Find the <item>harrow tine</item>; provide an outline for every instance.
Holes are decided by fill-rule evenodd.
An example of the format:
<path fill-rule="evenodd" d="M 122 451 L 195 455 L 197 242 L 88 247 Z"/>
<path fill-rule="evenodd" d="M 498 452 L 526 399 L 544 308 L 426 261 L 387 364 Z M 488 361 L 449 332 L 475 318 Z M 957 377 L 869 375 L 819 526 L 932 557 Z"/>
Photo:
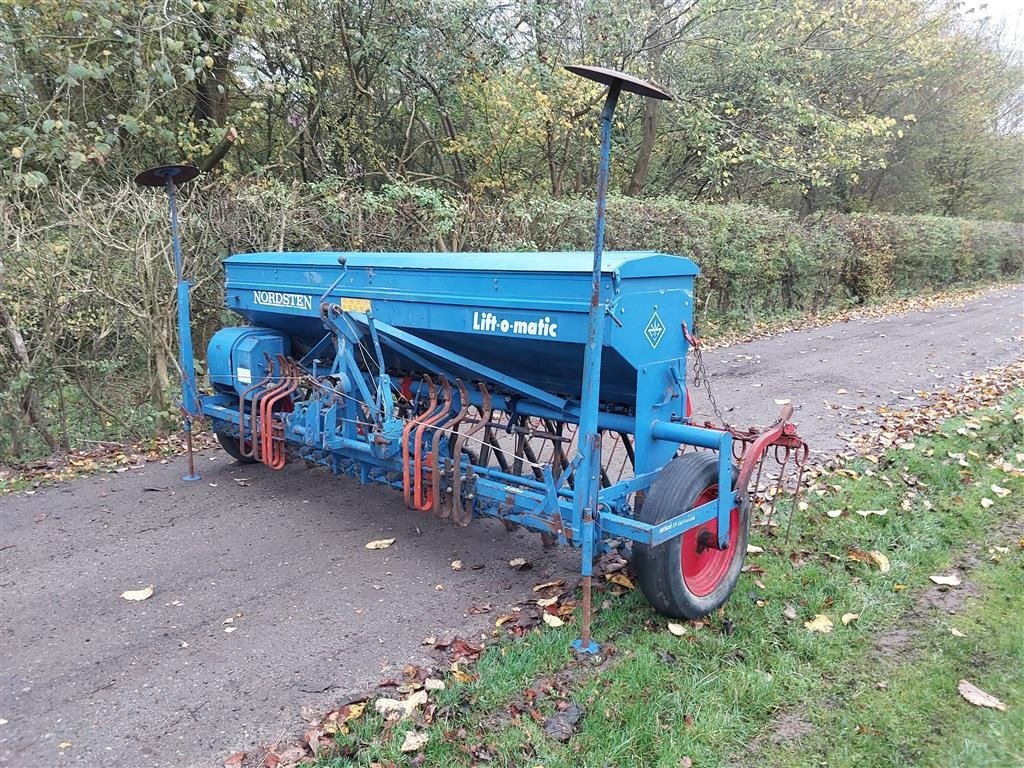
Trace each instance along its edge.
<path fill-rule="evenodd" d="M 788 548 L 792 522 L 799 508 L 799 500 L 803 487 L 803 476 L 809 456 L 809 447 L 806 442 L 802 442 L 795 450 L 796 457 L 795 462 L 797 469 L 796 483 L 793 495 L 792 507 L 787 526 L 783 546 Z"/>
<path fill-rule="evenodd" d="M 410 452 L 410 434 L 415 427 L 425 414 L 429 414 L 433 412 L 437 404 L 437 389 L 433 380 L 428 374 L 424 374 L 423 378 L 428 387 L 429 399 L 427 407 L 420 416 L 412 415 L 406 422 L 403 429 L 402 442 L 403 488 L 403 496 L 406 507 L 413 509 L 413 489 L 411 483 Z"/>
<path fill-rule="evenodd" d="M 442 421 L 452 409 L 452 387 L 446 376 L 441 373 L 440 378 L 442 385 L 443 395 L 437 409 L 426 418 L 420 421 L 415 430 L 413 442 L 414 464 L 413 470 L 414 478 L 414 505 L 416 510 L 423 511 L 431 510 L 432 504 L 430 498 L 424 498 L 423 491 L 423 477 L 422 446 L 427 429 L 434 427 Z"/>
<path fill-rule="evenodd" d="M 433 479 L 432 509 L 435 515 L 443 519 L 447 517 L 447 507 L 443 502 L 445 491 L 444 476 L 448 474 L 447 465 L 443 473 L 441 469 L 440 446 L 442 437 L 447 432 L 457 435 L 459 426 L 469 413 L 469 402 L 468 393 L 461 379 L 456 379 L 456 385 L 459 391 L 460 401 L 460 408 L 457 414 L 449 421 L 439 427 L 434 434 L 431 454 Z M 450 462 L 446 459 L 446 465 Z"/>
<path fill-rule="evenodd" d="M 485 425 L 489 424 L 493 413 L 491 395 L 485 384 L 481 380 L 478 384 L 482 399 L 482 403 L 479 409 L 480 417 L 479 421 L 468 430 L 460 434 L 455 446 L 454 461 L 453 489 L 451 502 L 452 520 L 458 527 L 464 527 L 472 521 L 472 498 L 468 498 L 464 504 L 462 500 L 462 450 L 469 437 L 484 429 Z M 466 477 L 467 483 L 473 479 L 473 467 L 471 462 L 467 464 Z"/>

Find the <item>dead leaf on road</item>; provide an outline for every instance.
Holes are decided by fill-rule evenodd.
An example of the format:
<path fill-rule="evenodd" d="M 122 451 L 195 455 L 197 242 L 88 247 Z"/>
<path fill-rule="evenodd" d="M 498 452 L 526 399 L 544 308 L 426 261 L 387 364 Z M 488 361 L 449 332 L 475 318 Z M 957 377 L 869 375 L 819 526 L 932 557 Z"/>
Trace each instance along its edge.
<path fill-rule="evenodd" d="M 548 588 L 557 587 L 562 587 L 566 584 L 563 579 L 557 579 L 540 583 L 533 586 L 532 591 L 538 592 Z"/>
<path fill-rule="evenodd" d="M 380 550 L 388 548 L 395 542 L 395 538 L 376 540 L 370 542 L 365 545 L 365 548 L 369 550 Z"/>
<path fill-rule="evenodd" d="M 150 598 L 154 593 L 154 589 L 152 585 L 139 590 L 132 590 L 126 591 L 121 594 L 122 598 L 128 601 L 142 601 Z"/>
<path fill-rule="evenodd" d="M 399 750 L 404 753 L 416 752 L 422 749 L 429 742 L 429 734 L 427 733 L 412 731 L 407 731 L 403 742 Z"/>
<path fill-rule="evenodd" d="M 292 745 L 283 751 L 277 754 L 281 766 L 294 766 L 306 756 L 306 751 L 302 746 L 296 745 Z"/>
<path fill-rule="evenodd" d="M 830 633 L 833 629 L 833 623 L 825 614 L 817 614 L 813 619 L 804 622 L 804 626 L 809 630 L 813 632 L 826 633 Z"/>
<path fill-rule="evenodd" d="M 532 563 L 523 558 L 519 557 L 509 561 L 509 566 L 516 570 L 528 570 L 532 569 Z"/>
<path fill-rule="evenodd" d="M 240 751 L 231 754 L 223 761 L 224 768 L 236 768 L 242 765 L 246 756 L 245 752 Z"/>
<path fill-rule="evenodd" d="M 956 574 L 951 574 L 949 575 L 930 575 L 930 580 L 936 584 L 944 586 L 958 586 L 962 583 L 960 577 Z"/>
<path fill-rule="evenodd" d="M 463 562 L 460 560 L 455 560 L 451 562 L 451 569 L 454 571 L 459 571 L 463 570 Z"/>
<path fill-rule="evenodd" d="M 540 607 L 547 607 L 553 605 L 558 602 L 559 597 L 560 596 L 556 595 L 548 598 L 540 598 L 536 600 L 536 604 Z"/>
<path fill-rule="evenodd" d="M 958 690 L 962 697 L 972 704 L 980 707 L 993 708 L 1005 712 L 1007 708 L 1005 704 L 995 697 L 975 686 L 965 679 L 961 679 L 958 683 Z"/>

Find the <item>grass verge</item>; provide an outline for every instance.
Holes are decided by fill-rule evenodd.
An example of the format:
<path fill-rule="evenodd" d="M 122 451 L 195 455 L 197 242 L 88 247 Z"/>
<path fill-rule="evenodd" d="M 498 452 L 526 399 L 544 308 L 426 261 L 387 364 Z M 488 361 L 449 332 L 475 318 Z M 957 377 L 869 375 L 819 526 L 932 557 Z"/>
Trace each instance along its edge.
<path fill-rule="evenodd" d="M 939 434 L 836 473 L 793 523 L 792 546 L 783 550 L 780 533 L 758 525 L 751 538 L 766 551 L 747 560 L 750 566 L 725 609 L 705 622 L 687 625 L 683 637 L 675 636 L 637 593 L 604 602 L 595 624 L 605 652 L 599 661 L 575 661 L 567 650 L 577 628 L 544 628 L 520 640 L 497 643 L 482 655 L 473 679 L 448 677 L 446 690 L 431 694 L 432 703 L 404 721 L 385 721 L 368 708 L 315 764 L 321 768 L 355 765 L 648 766 L 1014 765 L 1021 760 L 1024 700 L 1024 595 L 1020 500 L 1024 494 L 1017 453 L 1024 450 L 1024 391 L 1018 390 L 995 406 L 947 423 Z M 1009 712 L 976 709 L 957 695 L 958 679 L 965 678 L 1008 703 Z M 930 575 L 958 573 L 965 582 L 944 592 L 929 581 Z M 585 713 L 564 741 L 551 737 L 578 707 Z M 810 631 L 804 623 L 819 614 L 829 617 L 834 628 L 825 634 Z M 422 751 L 401 752 L 409 732 L 430 737 Z M 864 552 L 881 552 L 892 567 L 884 572 Z M 858 615 L 846 626 L 840 619 L 845 613 Z"/>

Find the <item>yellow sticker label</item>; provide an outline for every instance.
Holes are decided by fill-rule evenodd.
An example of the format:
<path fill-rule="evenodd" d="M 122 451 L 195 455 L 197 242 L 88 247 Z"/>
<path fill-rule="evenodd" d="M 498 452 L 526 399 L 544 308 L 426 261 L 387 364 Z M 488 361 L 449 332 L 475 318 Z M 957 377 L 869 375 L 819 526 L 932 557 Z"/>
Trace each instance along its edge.
<path fill-rule="evenodd" d="M 342 298 L 340 301 L 340 305 L 343 311 L 350 312 L 360 312 L 365 313 L 370 311 L 371 307 L 371 303 L 369 299 L 351 298 Z"/>

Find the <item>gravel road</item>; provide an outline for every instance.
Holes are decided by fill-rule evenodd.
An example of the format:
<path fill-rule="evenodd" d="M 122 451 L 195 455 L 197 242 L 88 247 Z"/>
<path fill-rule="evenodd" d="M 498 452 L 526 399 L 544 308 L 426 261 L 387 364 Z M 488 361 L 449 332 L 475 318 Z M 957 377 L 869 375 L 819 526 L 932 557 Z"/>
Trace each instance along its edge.
<path fill-rule="evenodd" d="M 405 509 L 399 494 L 293 464 L 276 474 L 261 466 L 239 466 L 217 451 L 199 455 L 203 481 L 185 485 L 180 460 L 119 474 L 101 474 L 0 501 L 0 765 L 29 768 L 57 766 L 218 766 L 227 752 L 274 740 L 300 726 L 302 708 L 322 709 L 410 663 L 429 660 L 422 638 L 451 631 L 467 636 L 490 627 L 494 616 L 469 614 L 469 608 L 491 602 L 496 611 L 519 600 L 537 580 L 577 570 L 574 552 L 543 552 L 537 535 L 509 532 L 492 520 L 461 529 Z M 1020 288 L 993 291 L 958 308 L 942 307 L 893 317 L 850 321 L 716 350 L 705 355 L 718 400 L 732 424 L 765 423 L 779 410 L 773 400 L 786 397 L 797 405 L 801 431 L 817 452 L 831 453 L 868 420 L 858 406 L 910 406 L 914 390 L 953 386 L 962 374 L 1020 358 L 1024 295 Z M 156 592 L 150 600 L 130 604 L 118 595 L 151 584 Z M 515 573 L 506 563 L 515 556 L 534 561 L 534 571 Z M 394 546 L 377 552 L 363 548 L 371 540 L 395 537 Z M 708 409 L 699 391 L 693 397 L 699 413 Z M 466 565 L 456 573 L 449 565 L 458 558 Z"/>

